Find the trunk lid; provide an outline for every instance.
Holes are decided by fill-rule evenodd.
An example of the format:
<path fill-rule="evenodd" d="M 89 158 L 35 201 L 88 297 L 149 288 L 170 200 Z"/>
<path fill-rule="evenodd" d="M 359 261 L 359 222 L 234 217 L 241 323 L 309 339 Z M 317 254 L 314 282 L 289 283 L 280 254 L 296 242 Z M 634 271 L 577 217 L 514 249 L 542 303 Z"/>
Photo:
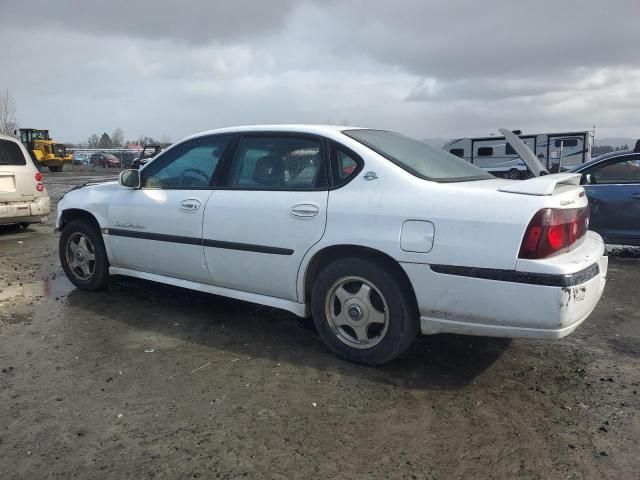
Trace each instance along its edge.
<path fill-rule="evenodd" d="M 503 134 L 505 138 L 524 162 L 534 176 L 548 175 L 549 173 L 544 166 L 524 142 L 516 135 L 507 129 L 502 128 L 498 130 Z"/>

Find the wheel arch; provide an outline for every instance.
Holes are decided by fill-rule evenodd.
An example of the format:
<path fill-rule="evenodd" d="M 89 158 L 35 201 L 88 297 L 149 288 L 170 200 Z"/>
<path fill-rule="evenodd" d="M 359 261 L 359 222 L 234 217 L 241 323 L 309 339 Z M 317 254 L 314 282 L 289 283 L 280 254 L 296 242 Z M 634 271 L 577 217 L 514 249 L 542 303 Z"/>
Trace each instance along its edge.
<path fill-rule="evenodd" d="M 398 261 L 389 255 L 377 249 L 360 245 L 344 244 L 325 246 L 313 254 L 304 267 L 303 274 L 301 281 L 301 303 L 309 304 L 311 299 L 311 293 L 315 280 L 322 269 L 334 261 L 343 258 L 362 258 L 379 262 L 383 264 L 401 279 L 409 290 L 413 299 L 417 304 L 417 297 L 408 276 Z"/>
<path fill-rule="evenodd" d="M 61 213 L 58 229 L 61 231 L 65 224 L 69 223 L 71 221 L 79 219 L 85 219 L 89 221 L 100 231 L 101 228 L 98 220 L 93 214 L 86 210 L 75 208 L 69 208 L 71 209 L 66 209 Z"/>

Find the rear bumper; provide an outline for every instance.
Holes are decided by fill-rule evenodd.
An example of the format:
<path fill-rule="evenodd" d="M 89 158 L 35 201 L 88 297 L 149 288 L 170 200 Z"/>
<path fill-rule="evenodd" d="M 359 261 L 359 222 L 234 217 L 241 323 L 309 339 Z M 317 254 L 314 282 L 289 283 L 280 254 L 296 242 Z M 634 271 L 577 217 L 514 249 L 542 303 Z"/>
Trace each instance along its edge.
<path fill-rule="evenodd" d="M 50 200 L 49 196 L 43 196 L 41 197 L 36 197 L 33 201 L 0 203 L 0 224 L 17 223 L 33 223 L 46 222 L 51 209 Z"/>
<path fill-rule="evenodd" d="M 403 264 L 416 292 L 421 318 L 421 330 L 423 334 L 447 333 L 516 338 L 561 338 L 573 332 L 594 310 L 604 290 L 609 259 L 601 254 L 596 262 L 574 274 L 561 274 L 543 277 L 534 275 L 534 283 L 525 283 L 524 276 L 521 281 L 500 280 L 434 272 L 428 265 Z"/>

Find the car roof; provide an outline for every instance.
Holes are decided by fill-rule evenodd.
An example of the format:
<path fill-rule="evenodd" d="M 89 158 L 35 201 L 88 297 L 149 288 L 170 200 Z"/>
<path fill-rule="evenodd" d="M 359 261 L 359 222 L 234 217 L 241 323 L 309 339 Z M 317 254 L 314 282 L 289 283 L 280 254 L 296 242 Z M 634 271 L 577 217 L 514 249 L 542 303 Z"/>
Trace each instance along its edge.
<path fill-rule="evenodd" d="M 252 125 L 238 126 L 222 128 L 200 132 L 185 138 L 184 140 L 215 134 L 229 133 L 250 132 L 279 132 L 306 133 L 320 135 L 334 134 L 346 130 L 362 129 L 363 127 L 340 126 L 332 125 L 300 124 L 274 124 L 270 125 Z"/>
<path fill-rule="evenodd" d="M 1 134 L 0 133 L 0 138 L 1 140 L 5 140 L 12 141 L 16 143 L 21 144 L 21 142 L 15 137 L 7 135 Z"/>
<path fill-rule="evenodd" d="M 578 172 L 593 165 L 609 159 L 621 157 L 625 156 L 640 155 L 640 153 L 632 150 L 624 150 L 618 151 L 611 152 L 598 156 L 594 158 L 588 162 L 579 165 L 569 170 L 574 172 Z"/>

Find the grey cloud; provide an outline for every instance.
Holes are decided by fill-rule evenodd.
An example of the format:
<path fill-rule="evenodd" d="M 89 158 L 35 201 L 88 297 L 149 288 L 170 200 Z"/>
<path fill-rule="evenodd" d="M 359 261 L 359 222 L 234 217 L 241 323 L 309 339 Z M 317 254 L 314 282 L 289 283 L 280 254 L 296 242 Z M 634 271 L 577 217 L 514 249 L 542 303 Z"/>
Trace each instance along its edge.
<path fill-rule="evenodd" d="M 640 101 L 640 29 L 635 26 L 640 3 L 622 0 L 614 4 L 592 1 L 537 2 L 525 4 L 514 1 L 461 2 L 356 0 L 323 2 L 319 0 L 229 1 L 113 1 L 109 2 L 25 0 L 21 2 L 0 0 L 0 44 L 15 45 L 0 56 L 0 89 L 9 88 L 16 98 L 19 119 L 25 124 L 47 126 L 63 140 L 78 141 L 95 132 L 122 127 L 128 136 L 168 134 L 175 139 L 193 132 L 225 125 L 253 123 L 340 122 L 402 131 L 419 138 L 487 134 L 502 126 L 532 130 L 588 128 L 594 124 L 611 135 L 633 135 Z M 35 57 L 54 62 L 57 75 L 36 66 Z"/>
<path fill-rule="evenodd" d="M 514 73 L 551 76 L 563 73 L 572 68 L 635 65 L 640 62 L 640 29 L 638 23 L 640 4 L 637 0 L 621 0 L 616 2 L 539 0 L 535 2 L 519 2 L 511 0 L 499 0 L 488 2 L 469 0 L 449 2 L 415 0 L 391 4 L 384 0 L 355 0 L 335 4 L 331 9 L 333 19 L 342 23 L 345 27 L 336 31 L 346 32 L 343 37 L 345 48 L 360 52 L 388 65 L 396 65 L 416 74 L 448 79 L 506 75 Z"/>
<path fill-rule="evenodd" d="M 289 16 L 295 9 L 297 4 L 296 0 L 275 0 L 263 1 L 241 0 L 112 0 L 107 2 L 91 0 L 23 0 L 19 1 L 3 1 L 0 5 L 0 25 L 33 27 L 36 23 L 39 28 L 54 28 L 60 31 L 80 31 L 95 35 L 106 35 L 161 39 L 169 39 L 180 42 L 199 44 L 215 41 L 226 43 L 242 41 L 280 31 L 285 25 Z"/>

